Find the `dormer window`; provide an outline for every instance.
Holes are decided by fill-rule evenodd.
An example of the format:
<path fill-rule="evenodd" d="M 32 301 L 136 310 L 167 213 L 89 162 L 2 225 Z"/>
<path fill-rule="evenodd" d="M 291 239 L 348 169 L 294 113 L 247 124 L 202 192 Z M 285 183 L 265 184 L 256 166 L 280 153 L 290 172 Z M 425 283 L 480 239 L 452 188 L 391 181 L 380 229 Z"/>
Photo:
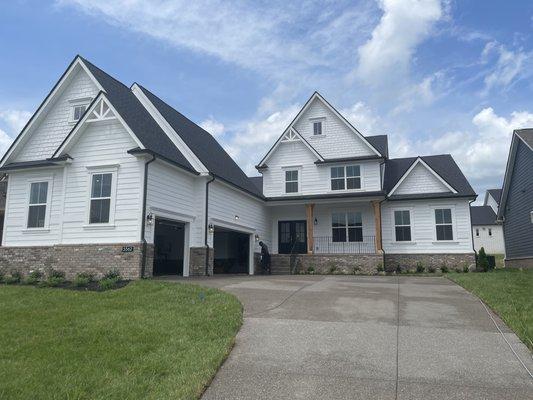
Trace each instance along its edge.
<path fill-rule="evenodd" d="M 313 135 L 315 136 L 322 135 L 322 128 L 323 126 L 322 121 L 314 121 L 313 124 Z"/>

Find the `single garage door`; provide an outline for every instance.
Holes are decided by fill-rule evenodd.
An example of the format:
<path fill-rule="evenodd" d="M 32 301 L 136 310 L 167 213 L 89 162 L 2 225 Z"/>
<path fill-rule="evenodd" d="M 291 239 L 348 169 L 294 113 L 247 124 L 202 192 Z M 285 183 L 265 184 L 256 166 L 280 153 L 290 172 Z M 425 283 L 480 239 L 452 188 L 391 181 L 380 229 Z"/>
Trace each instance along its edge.
<path fill-rule="evenodd" d="M 248 234 L 223 228 L 215 227 L 214 236 L 214 274 L 248 274 L 249 270 L 249 253 L 250 235 Z"/>
<path fill-rule="evenodd" d="M 184 238 L 185 226 L 183 223 L 161 219 L 156 219 L 155 226 L 154 253 L 154 275 L 183 275 L 184 249 Z"/>

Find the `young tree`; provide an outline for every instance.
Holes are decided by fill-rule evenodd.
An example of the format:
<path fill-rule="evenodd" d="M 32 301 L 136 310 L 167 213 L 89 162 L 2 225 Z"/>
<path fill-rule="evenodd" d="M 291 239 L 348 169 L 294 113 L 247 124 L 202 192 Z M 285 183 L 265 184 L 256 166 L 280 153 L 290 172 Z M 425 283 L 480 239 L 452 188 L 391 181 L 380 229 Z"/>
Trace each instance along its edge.
<path fill-rule="evenodd" d="M 485 272 L 487 272 L 489 269 L 489 263 L 484 247 L 481 247 L 478 254 L 478 264 L 479 268 Z"/>

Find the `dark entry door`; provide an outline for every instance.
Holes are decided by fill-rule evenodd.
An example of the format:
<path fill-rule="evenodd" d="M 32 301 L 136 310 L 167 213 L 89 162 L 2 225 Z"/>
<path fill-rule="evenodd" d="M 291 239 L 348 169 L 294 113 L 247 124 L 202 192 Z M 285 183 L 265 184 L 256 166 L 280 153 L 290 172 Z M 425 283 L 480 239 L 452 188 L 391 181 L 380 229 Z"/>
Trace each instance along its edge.
<path fill-rule="evenodd" d="M 172 274 L 183 275 L 184 236 L 184 224 L 168 220 L 156 219 L 155 225 L 154 256 L 154 262 L 153 271 L 154 275 L 165 275 Z"/>
<path fill-rule="evenodd" d="M 306 221 L 278 221 L 278 252 L 281 254 L 289 254 L 293 253 L 302 254 L 307 253 L 307 242 Z"/>

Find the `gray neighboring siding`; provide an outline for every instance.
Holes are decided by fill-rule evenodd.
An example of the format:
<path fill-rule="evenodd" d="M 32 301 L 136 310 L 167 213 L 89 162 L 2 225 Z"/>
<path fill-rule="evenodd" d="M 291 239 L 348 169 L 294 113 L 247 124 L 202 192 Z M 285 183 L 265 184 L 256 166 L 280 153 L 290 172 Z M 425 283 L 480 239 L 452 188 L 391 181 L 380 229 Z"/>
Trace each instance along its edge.
<path fill-rule="evenodd" d="M 513 173 L 511 178 L 505 211 L 504 232 L 506 252 L 506 258 L 533 257 L 533 224 L 530 219 L 530 213 L 533 209 L 533 153 L 523 142 L 519 140 Z"/>

